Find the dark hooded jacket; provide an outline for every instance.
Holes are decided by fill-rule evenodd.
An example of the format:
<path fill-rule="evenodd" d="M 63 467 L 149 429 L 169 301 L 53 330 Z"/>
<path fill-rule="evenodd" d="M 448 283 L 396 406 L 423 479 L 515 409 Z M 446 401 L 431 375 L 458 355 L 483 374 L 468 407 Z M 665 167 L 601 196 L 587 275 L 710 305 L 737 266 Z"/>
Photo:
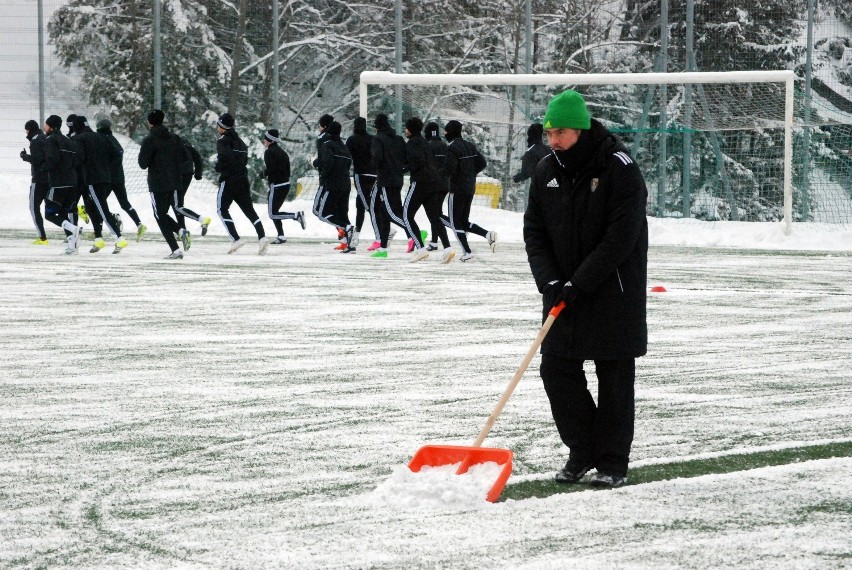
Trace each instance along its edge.
<path fill-rule="evenodd" d="M 437 162 L 433 154 L 432 149 L 427 141 L 418 133 L 412 133 L 407 142 L 406 151 L 407 160 L 411 181 L 420 184 L 425 188 L 432 189 L 441 189 L 444 179 L 437 166 Z"/>
<path fill-rule="evenodd" d="M 247 177 L 248 148 L 238 135 L 234 129 L 227 129 L 217 140 L 217 164 L 216 168 L 220 175 L 220 182 L 240 177 Z"/>
<path fill-rule="evenodd" d="M 404 173 L 406 169 L 406 146 L 405 139 L 394 131 L 387 120 L 383 117 L 376 120 L 377 133 L 374 137 L 371 146 L 371 153 L 373 164 L 376 169 L 377 179 L 377 187 L 401 188 L 404 183 Z"/>
<path fill-rule="evenodd" d="M 473 143 L 462 138 L 460 134 L 456 135 L 448 132 L 449 139 L 447 157 L 443 174 L 449 178 L 449 191 L 456 194 L 471 196 L 475 194 L 476 182 L 476 175 L 486 167 L 486 161 Z"/>
<path fill-rule="evenodd" d="M 76 163 L 76 148 L 71 142 L 59 129 L 55 129 L 45 138 L 45 159 L 41 170 L 48 173 L 50 182 L 52 188 L 77 186 Z"/>
<path fill-rule="evenodd" d="M 46 158 L 45 153 L 46 135 L 40 130 L 34 130 L 28 134 L 30 152 L 22 157 L 24 161 L 30 163 L 31 171 L 31 179 L 33 183 L 40 184 L 50 184 L 50 179 L 48 173 L 42 170 Z"/>
<path fill-rule="evenodd" d="M 123 148 L 112 132 L 111 128 L 107 127 L 102 127 L 97 130 L 98 134 L 108 140 L 114 150 L 113 159 L 110 163 L 110 178 L 113 185 L 124 185 L 125 179 L 123 164 L 123 156 L 124 152 Z"/>
<path fill-rule="evenodd" d="M 527 137 L 527 142 L 528 146 L 523 156 L 521 168 L 519 172 L 513 176 L 514 183 L 519 183 L 530 178 L 534 172 L 538 162 L 550 153 L 550 147 L 542 142 L 543 130 L 542 124 L 533 124 L 528 128 Z"/>
<path fill-rule="evenodd" d="M 366 119 L 362 117 L 357 117 L 354 122 L 354 126 L 353 135 L 347 138 L 345 144 L 352 157 L 354 173 L 358 174 L 375 175 L 376 171 L 373 165 L 371 153 L 371 148 L 373 137 L 367 132 Z"/>
<path fill-rule="evenodd" d="M 539 163 L 532 178 L 529 201 L 524 217 L 524 238 L 531 271 L 540 293 L 552 281 L 563 283 L 570 280 L 579 292 L 572 309 L 561 312 L 542 345 L 541 353 L 569 359 L 622 359 L 645 355 L 647 348 L 646 298 L 648 234 L 646 215 L 647 190 L 641 172 L 623 144 L 594 119 L 591 129 L 583 132 L 577 143 L 569 151 L 553 152 Z"/>
<path fill-rule="evenodd" d="M 191 175 L 197 180 L 201 180 L 203 173 L 203 162 L 201 156 L 192 144 L 184 137 L 180 137 L 182 143 L 184 148 L 184 158 L 182 166 L 182 174 L 185 178 L 187 175 Z"/>
<path fill-rule="evenodd" d="M 436 167 L 442 178 L 444 187 L 443 185 L 442 191 L 446 193 L 449 189 L 449 179 L 445 174 L 448 149 L 446 142 L 440 136 L 438 123 L 430 122 L 424 128 L 424 137 L 429 144 L 436 162 Z"/>
<path fill-rule="evenodd" d="M 268 183 L 276 185 L 286 183 L 290 181 L 291 171 L 289 156 L 285 150 L 276 143 L 272 142 L 265 150 L 264 155 L 264 159 L 265 169 L 264 173 Z"/>
<path fill-rule="evenodd" d="M 163 125 L 156 125 L 151 128 L 149 133 L 142 142 L 139 154 L 138 161 L 140 168 L 148 171 L 147 179 L 150 192 L 157 193 L 174 192 L 182 188 L 181 173 L 184 154 L 183 146 L 180 138 L 172 133 Z"/>
<path fill-rule="evenodd" d="M 86 182 L 91 185 L 100 184 L 107 184 L 111 182 L 112 162 L 118 158 L 115 149 L 108 139 L 94 132 L 86 125 L 79 125 L 75 123 L 75 137 L 72 139 L 84 148 L 84 160 L 83 165 L 85 169 Z"/>
<path fill-rule="evenodd" d="M 328 133 L 319 151 L 318 160 L 318 168 L 326 188 L 331 191 L 338 192 L 348 192 L 351 186 L 349 177 L 352 160 L 351 155 L 345 144 L 341 140 L 338 134 Z"/>

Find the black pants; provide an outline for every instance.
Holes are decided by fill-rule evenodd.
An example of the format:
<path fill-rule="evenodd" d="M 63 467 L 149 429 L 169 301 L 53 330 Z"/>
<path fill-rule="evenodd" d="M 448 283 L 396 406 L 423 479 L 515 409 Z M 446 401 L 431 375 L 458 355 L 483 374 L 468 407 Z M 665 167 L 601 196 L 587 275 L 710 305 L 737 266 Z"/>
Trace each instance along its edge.
<path fill-rule="evenodd" d="M 112 234 L 118 239 L 121 237 L 114 215 L 110 211 L 108 206 L 107 199 L 112 190 L 110 183 L 96 183 L 88 186 L 88 192 L 90 200 L 94 207 L 94 211 L 90 212 L 90 216 L 93 221 L 96 237 L 102 238 L 102 224 L 105 223 Z M 94 224 L 94 219 L 98 219 L 100 223 Z"/>
<path fill-rule="evenodd" d="M 230 206 L 235 203 L 254 226 L 259 239 L 265 237 L 265 231 L 252 202 L 248 178 L 244 176 L 238 176 L 221 182 L 217 198 L 217 211 L 233 242 L 237 241 L 240 237 L 229 211 Z"/>
<path fill-rule="evenodd" d="M 169 210 L 172 206 L 173 202 L 172 197 L 172 192 L 167 191 L 163 192 L 150 192 L 152 205 L 155 217 L 161 232 L 172 252 L 179 249 L 174 235 L 179 233 L 181 229 L 177 221 L 169 216 Z"/>
<path fill-rule="evenodd" d="M 76 208 L 80 197 L 77 187 L 67 186 L 63 187 L 51 187 L 48 192 L 46 200 L 50 203 L 46 209 L 46 216 L 48 220 L 64 229 L 66 236 L 71 235 L 68 224 L 76 225 L 77 219 L 77 213 Z"/>
<path fill-rule="evenodd" d="M 349 188 L 343 189 L 332 189 L 325 186 L 321 186 L 318 191 L 314 204 L 314 213 L 320 220 L 334 226 L 339 229 L 345 229 L 351 224 L 348 215 Z"/>
<path fill-rule="evenodd" d="M 41 206 L 45 201 L 50 188 L 48 183 L 38 183 L 32 182 L 30 188 L 30 192 L 29 199 L 31 216 L 39 234 L 40 239 L 45 240 L 47 239 L 44 226 L 44 218 L 41 213 Z M 61 223 L 56 225 L 61 225 Z"/>
<path fill-rule="evenodd" d="M 134 207 L 129 202 L 125 183 L 123 182 L 112 182 L 113 194 L 117 199 L 121 209 L 125 211 L 131 218 L 137 227 L 142 223 Z"/>
<path fill-rule="evenodd" d="M 290 192 L 290 182 L 276 184 L 272 183 L 269 184 L 269 191 L 267 200 L 268 204 L 268 215 L 275 226 L 278 236 L 284 236 L 283 225 L 282 220 L 297 220 L 297 213 L 285 212 L 280 210 Z"/>
<path fill-rule="evenodd" d="M 201 216 L 190 209 L 184 206 L 184 199 L 193 178 L 193 173 L 182 174 L 182 184 L 181 189 L 174 192 L 172 206 L 176 215 L 176 219 L 180 227 L 186 229 L 185 218 L 188 217 L 199 222 L 201 221 Z"/>
<path fill-rule="evenodd" d="M 597 406 L 588 388 L 582 360 L 565 359 L 543 354 L 540 372 L 556 426 L 563 443 L 569 447 L 571 458 L 582 463 L 590 463 L 600 471 L 608 474 L 626 476 L 634 431 L 634 399 L 635 359 L 607 361 L 595 360 L 598 383 L 598 399 Z"/>
<path fill-rule="evenodd" d="M 360 232 L 363 226 L 366 212 L 369 210 L 375 237 L 379 237 L 379 231 L 373 213 L 373 198 L 376 180 L 376 175 L 354 173 L 353 178 L 357 194 L 356 199 L 356 231 Z"/>
<path fill-rule="evenodd" d="M 443 201 L 443 194 L 434 186 L 424 183 L 412 182 L 402 208 L 406 223 L 415 235 L 414 239 L 417 247 L 421 248 L 425 245 L 420 235 L 420 230 L 414 219 L 416 212 L 422 206 L 430 222 L 433 235 L 437 235 L 440 239 L 444 248 L 449 247 L 449 241 L 446 229 L 441 220 L 441 213 Z"/>
<path fill-rule="evenodd" d="M 381 202 L 381 206 L 376 200 L 374 211 L 378 218 L 377 223 L 379 231 L 379 238 L 382 248 L 386 248 L 388 244 L 391 222 L 395 224 L 404 230 L 410 239 L 416 239 L 407 226 L 405 222 L 401 197 L 401 187 L 380 187 L 378 191 Z"/>
<path fill-rule="evenodd" d="M 468 232 L 485 237 L 487 234 L 487 230 L 469 221 L 470 212 L 474 195 L 470 194 L 450 193 L 448 203 L 448 216 L 442 216 L 442 220 L 445 226 L 453 230 L 456 236 L 466 253 L 470 253 L 471 251 L 467 238 Z"/>

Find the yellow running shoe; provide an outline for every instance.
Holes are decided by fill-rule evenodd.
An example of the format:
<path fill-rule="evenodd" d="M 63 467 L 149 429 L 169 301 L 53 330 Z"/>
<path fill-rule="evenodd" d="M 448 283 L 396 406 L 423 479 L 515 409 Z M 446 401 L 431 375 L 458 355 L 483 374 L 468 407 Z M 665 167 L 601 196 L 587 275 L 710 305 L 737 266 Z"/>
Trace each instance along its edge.
<path fill-rule="evenodd" d="M 115 243 L 115 247 L 113 252 L 111 253 L 116 254 L 122 252 L 120 251 L 126 247 L 127 247 L 128 243 L 126 239 L 122 238 L 120 240 Z"/>
<path fill-rule="evenodd" d="M 104 248 L 106 244 L 103 238 L 99 238 L 95 239 L 94 243 L 91 249 L 90 248 L 90 253 L 95 253 L 99 251 L 103 248 Z"/>
<path fill-rule="evenodd" d="M 138 242 L 140 241 L 147 230 L 147 226 L 144 224 L 140 224 L 138 227 L 136 241 Z"/>
<path fill-rule="evenodd" d="M 48 245 L 48 240 L 46 239 L 37 238 L 31 243 L 34 245 Z"/>
<path fill-rule="evenodd" d="M 77 211 L 79 216 L 84 222 L 85 223 L 89 223 L 89 217 L 83 204 L 78 204 Z"/>

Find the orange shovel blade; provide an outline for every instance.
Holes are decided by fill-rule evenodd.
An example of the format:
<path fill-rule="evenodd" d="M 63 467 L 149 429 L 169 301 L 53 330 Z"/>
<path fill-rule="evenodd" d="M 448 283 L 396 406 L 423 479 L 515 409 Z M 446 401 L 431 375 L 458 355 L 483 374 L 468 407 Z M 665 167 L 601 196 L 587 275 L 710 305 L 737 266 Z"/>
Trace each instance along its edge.
<path fill-rule="evenodd" d="M 423 466 L 434 467 L 462 463 L 456 474 L 466 473 L 471 465 L 492 462 L 502 466 L 499 476 L 486 495 L 486 500 L 490 502 L 496 502 L 511 474 L 513 454 L 512 450 L 495 448 L 440 445 L 426 445 L 419 449 L 408 464 L 409 469 L 413 472 L 419 472 Z"/>

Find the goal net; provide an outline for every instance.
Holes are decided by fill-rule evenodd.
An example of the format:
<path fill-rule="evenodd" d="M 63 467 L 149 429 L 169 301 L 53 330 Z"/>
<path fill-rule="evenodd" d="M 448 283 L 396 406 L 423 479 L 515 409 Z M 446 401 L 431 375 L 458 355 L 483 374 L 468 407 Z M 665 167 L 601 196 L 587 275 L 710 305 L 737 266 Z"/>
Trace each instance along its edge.
<path fill-rule="evenodd" d="M 709 220 L 762 221 L 785 221 L 787 232 L 793 219 L 802 219 L 793 206 L 793 71 L 556 75 L 522 74 L 468 75 L 408 74 L 368 71 L 361 74 L 359 115 L 371 118 L 383 111 L 400 127 L 409 116 L 436 121 L 441 127 L 452 118 L 464 123 L 464 135 L 477 144 L 490 163 L 484 173 L 501 184 L 499 207 L 519 211 L 525 209 L 527 182 L 513 183 L 527 145 L 527 126 L 541 121 L 551 96 L 569 87 L 583 93 L 591 114 L 626 143 L 642 168 L 649 188 L 648 215 L 659 217 L 685 217 Z M 812 201 L 810 210 L 821 207 Z"/>

